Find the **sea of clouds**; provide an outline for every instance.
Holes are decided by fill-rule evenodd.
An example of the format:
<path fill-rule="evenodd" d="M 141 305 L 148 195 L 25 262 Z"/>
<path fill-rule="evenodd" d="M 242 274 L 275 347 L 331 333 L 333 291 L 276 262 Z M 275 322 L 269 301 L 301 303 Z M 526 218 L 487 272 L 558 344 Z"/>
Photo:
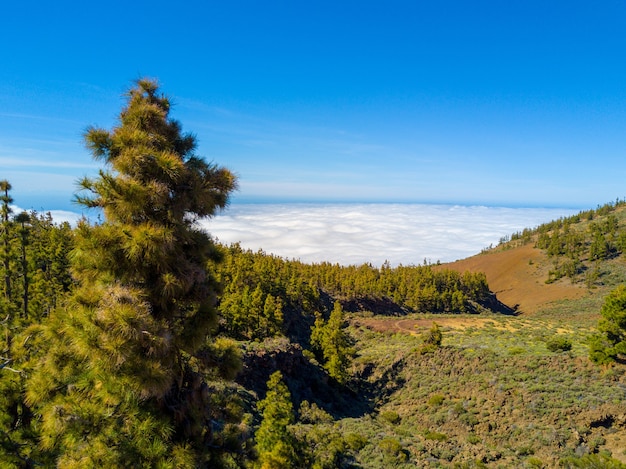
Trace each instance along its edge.
<path fill-rule="evenodd" d="M 553 208 L 516 208 L 450 205 L 406 204 L 234 204 L 222 213 L 200 223 L 219 241 L 226 244 L 240 242 L 243 248 L 263 251 L 289 259 L 296 259 L 310 263 L 327 261 L 344 265 L 357 265 L 368 263 L 379 266 L 387 260 L 393 265 L 410 265 L 428 262 L 448 262 L 472 256 L 490 245 L 497 245 L 501 238 L 561 217 L 574 214 L 580 210 Z"/>

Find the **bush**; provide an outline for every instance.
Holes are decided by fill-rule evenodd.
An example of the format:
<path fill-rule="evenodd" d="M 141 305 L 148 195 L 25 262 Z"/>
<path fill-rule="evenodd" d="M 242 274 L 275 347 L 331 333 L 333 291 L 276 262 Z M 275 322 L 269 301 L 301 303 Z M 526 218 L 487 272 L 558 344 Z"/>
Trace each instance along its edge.
<path fill-rule="evenodd" d="M 380 413 L 380 418 L 383 420 L 395 425 L 399 423 L 401 419 L 398 413 L 397 413 L 393 411 L 384 411 Z"/>
<path fill-rule="evenodd" d="M 443 336 L 438 324 L 434 322 L 429 332 L 424 335 L 424 344 L 431 345 L 436 347 L 440 347 L 442 343 Z"/>
<path fill-rule="evenodd" d="M 389 455 L 396 455 L 401 452 L 403 448 L 401 444 L 397 439 L 388 437 L 380 441 L 379 446 L 383 452 Z"/>
<path fill-rule="evenodd" d="M 443 402 L 445 398 L 443 395 L 439 394 L 434 394 L 429 398 L 427 402 L 429 406 L 440 406 Z"/>
<path fill-rule="evenodd" d="M 591 361 L 599 365 L 607 365 L 615 361 L 615 354 L 614 354 L 611 346 L 605 337 L 599 334 L 595 334 L 589 338 L 588 342 L 589 348 L 589 357 Z"/>
<path fill-rule="evenodd" d="M 524 354 L 527 350 L 526 348 L 519 346 L 515 346 L 508 349 L 510 355 L 519 355 Z"/>
<path fill-rule="evenodd" d="M 347 445 L 351 450 L 355 451 L 359 451 L 365 447 L 369 442 L 367 438 L 360 434 L 356 433 L 351 433 L 345 436 L 345 441 Z"/>
<path fill-rule="evenodd" d="M 601 454 L 588 454 L 581 457 L 568 457 L 561 460 L 560 465 L 568 469 L 579 468 L 592 468 L 615 469 L 624 469 L 626 466 L 619 461 L 610 457 L 609 455 Z"/>
<path fill-rule="evenodd" d="M 403 449 L 402 445 L 397 439 L 393 438 L 384 438 L 379 444 L 379 446 L 383 452 L 388 456 L 390 456 L 402 462 L 408 461 L 408 456 L 407 452 Z"/>
<path fill-rule="evenodd" d="M 447 435 L 443 434 L 443 433 L 427 431 L 424 436 L 426 440 L 441 441 L 446 441 L 447 439 Z"/>
<path fill-rule="evenodd" d="M 422 355 L 431 354 L 437 351 L 438 347 L 432 344 L 428 344 L 424 343 L 417 350 L 417 354 Z"/>
<path fill-rule="evenodd" d="M 564 337 L 557 336 L 547 340 L 546 345 L 547 349 L 552 352 L 567 351 L 571 350 L 572 344 L 570 340 Z"/>

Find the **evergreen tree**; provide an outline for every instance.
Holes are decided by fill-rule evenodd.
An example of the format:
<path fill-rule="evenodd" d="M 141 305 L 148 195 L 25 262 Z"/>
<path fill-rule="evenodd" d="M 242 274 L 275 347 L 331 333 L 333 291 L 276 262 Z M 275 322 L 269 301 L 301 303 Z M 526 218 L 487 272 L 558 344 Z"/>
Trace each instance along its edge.
<path fill-rule="evenodd" d="M 84 221 L 77 226 L 72 271 L 78 285 L 68 305 L 54 313 L 45 323 L 32 329 L 28 348 L 35 359 L 26 397 L 41 415 L 41 447 L 56 455 L 59 467 L 218 467 L 227 448 L 219 434 L 229 424 L 220 409 L 212 407 L 211 386 L 203 378 L 206 368 L 211 366 L 205 346 L 216 319 L 214 304 L 218 287 L 207 267 L 209 260 L 217 260 L 218 252 L 209 236 L 195 225 L 199 218 L 212 216 L 227 204 L 229 194 L 235 187 L 235 178 L 229 170 L 208 163 L 195 155 L 195 136 L 182 133 L 180 124 L 169 117 L 170 101 L 160 94 L 156 82 L 142 79 L 127 94 L 127 105 L 120 114 L 118 125 L 110 131 L 89 127 L 84 138 L 95 159 L 105 163 L 97 178 L 81 180 L 81 187 L 89 194 L 76 197 L 84 206 L 102 209 L 106 221 L 93 226 Z"/>
<path fill-rule="evenodd" d="M 250 298 L 250 307 L 247 313 L 249 320 L 249 325 L 248 338 L 261 337 L 261 330 L 262 326 L 265 296 L 259 283 L 253 291 Z"/>
<path fill-rule="evenodd" d="M 28 225 L 30 222 L 30 215 L 26 212 L 22 212 L 15 217 L 15 221 L 19 226 L 20 254 L 20 263 L 21 269 L 20 274 L 22 278 L 22 285 L 23 289 L 22 294 L 22 315 L 24 319 L 28 318 L 29 287 L 30 279 L 30 275 L 26 250 L 29 243 L 30 228 Z"/>
<path fill-rule="evenodd" d="M 65 222 L 58 225 L 54 223 L 49 213 L 42 215 L 32 213 L 30 217 L 30 233 L 28 246 L 29 252 L 29 270 L 32 275 L 29 285 L 29 313 L 33 321 L 40 321 L 42 317 L 47 317 L 62 301 L 72 287 L 73 283 L 70 273 L 70 253 L 72 249 L 74 240 L 74 234 L 69 223 Z"/>
<path fill-rule="evenodd" d="M 257 450 L 259 454 L 258 465 L 259 469 L 290 469 L 296 467 L 297 455 L 297 446 L 296 441 L 288 427 L 295 422 L 294 412 L 290 393 L 283 381 L 283 377 L 280 371 L 275 371 L 267 382 L 267 393 L 265 399 L 259 402 L 257 406 L 262 415 L 262 421 L 256 433 Z"/>
<path fill-rule="evenodd" d="M 283 307 L 281 298 L 268 294 L 264 303 L 263 312 L 262 329 L 261 333 L 263 337 L 270 337 L 281 333 L 283 322 Z"/>
<path fill-rule="evenodd" d="M 590 357 L 592 361 L 601 364 L 606 364 L 615 361 L 620 357 L 626 355 L 626 285 L 620 285 L 607 296 L 601 310 L 601 318 L 598 324 L 598 332 L 600 333 L 591 339 L 590 348 Z"/>
<path fill-rule="evenodd" d="M 424 338 L 424 343 L 430 345 L 437 347 L 440 347 L 443 339 L 443 335 L 439 326 L 435 321 L 431 328 Z"/>
<path fill-rule="evenodd" d="M 349 338 L 345 330 L 344 317 L 344 313 L 340 303 L 336 301 L 328 321 L 324 321 L 321 316 L 317 318 L 313 326 L 311 336 L 311 343 L 313 347 L 323 359 L 324 367 L 330 376 L 335 379 L 341 384 L 345 384 L 349 376 L 348 369 L 351 359 L 352 351 Z"/>
<path fill-rule="evenodd" d="M 11 228 L 10 215 L 12 211 L 9 204 L 13 203 L 13 198 L 8 194 L 12 187 L 10 183 L 6 180 L 2 180 L 0 183 L 0 192 L 1 190 L 0 200 L 2 203 L 1 209 L 2 227 L 2 237 L 4 277 L 4 297 L 6 302 L 10 303 L 12 295 L 11 282 Z"/>

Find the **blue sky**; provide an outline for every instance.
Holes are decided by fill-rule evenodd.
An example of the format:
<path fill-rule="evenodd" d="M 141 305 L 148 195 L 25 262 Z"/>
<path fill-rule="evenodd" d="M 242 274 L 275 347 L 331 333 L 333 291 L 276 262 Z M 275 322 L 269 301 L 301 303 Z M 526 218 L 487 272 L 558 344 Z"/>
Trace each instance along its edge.
<path fill-rule="evenodd" d="M 84 2 L 59 0 L 55 2 L 3 2 L 0 34 L 0 178 L 11 181 L 16 204 L 37 210 L 78 209 L 70 203 L 77 178 L 99 169 L 82 145 L 82 132 L 89 124 L 112 128 L 132 80 L 141 76 L 156 77 L 175 103 L 172 115 L 199 138 L 198 154 L 234 170 L 241 180 L 234 202 L 404 202 L 588 208 L 626 196 L 626 6 L 625 2 L 453 1 L 328 1 L 306 2 L 201 1 L 179 2 Z"/>

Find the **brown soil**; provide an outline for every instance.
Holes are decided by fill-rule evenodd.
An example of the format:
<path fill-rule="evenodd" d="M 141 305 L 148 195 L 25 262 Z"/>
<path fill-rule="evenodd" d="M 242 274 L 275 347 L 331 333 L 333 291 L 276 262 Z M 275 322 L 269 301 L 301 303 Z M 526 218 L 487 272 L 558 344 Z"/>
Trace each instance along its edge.
<path fill-rule="evenodd" d="M 586 289 L 582 286 L 573 284 L 567 279 L 563 279 L 557 282 L 549 284 L 545 284 L 550 266 L 550 262 L 541 250 L 534 248 L 532 244 L 528 244 L 506 250 L 488 252 L 452 263 L 443 265 L 443 267 L 459 271 L 484 272 L 490 288 L 501 302 L 523 314 L 532 314 L 540 310 L 542 306 L 558 300 L 580 298 L 586 294 Z"/>

